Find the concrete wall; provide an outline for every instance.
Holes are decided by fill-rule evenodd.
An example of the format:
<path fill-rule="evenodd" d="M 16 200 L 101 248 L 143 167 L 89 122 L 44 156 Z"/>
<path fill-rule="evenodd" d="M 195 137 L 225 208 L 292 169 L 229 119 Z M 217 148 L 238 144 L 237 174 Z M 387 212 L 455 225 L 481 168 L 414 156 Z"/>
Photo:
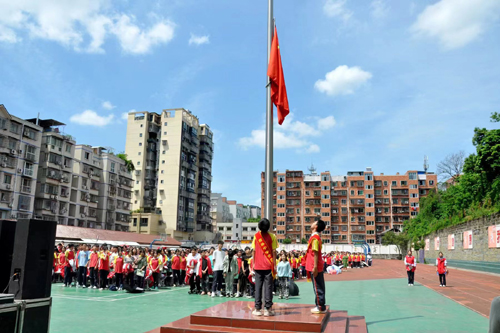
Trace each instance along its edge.
<path fill-rule="evenodd" d="M 429 235 L 423 239 L 429 240 L 429 249 L 425 248 L 425 257 L 428 261 L 437 258 L 439 252 L 441 251 L 447 259 L 458 260 L 477 261 L 500 262 L 500 248 L 488 248 L 488 227 L 494 225 L 500 224 L 500 213 L 489 217 L 482 218 L 444 229 Z M 463 233 L 466 231 L 472 231 L 473 249 L 463 249 Z M 455 245 L 454 249 L 448 249 L 448 235 L 455 234 Z M 435 237 L 439 237 L 439 250 L 435 249 Z"/>

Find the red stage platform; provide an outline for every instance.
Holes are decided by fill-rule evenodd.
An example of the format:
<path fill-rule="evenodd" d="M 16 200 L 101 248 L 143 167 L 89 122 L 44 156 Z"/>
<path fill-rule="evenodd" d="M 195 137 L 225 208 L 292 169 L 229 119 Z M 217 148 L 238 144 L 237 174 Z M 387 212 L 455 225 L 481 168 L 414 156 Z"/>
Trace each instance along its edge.
<path fill-rule="evenodd" d="M 256 317 L 251 314 L 254 303 L 243 301 L 229 301 L 196 313 L 190 316 L 165 325 L 149 333 L 183 333 L 234 332 L 247 333 L 259 331 L 263 333 L 295 333 L 299 332 L 334 333 L 363 333 L 368 331 L 364 317 L 356 316 L 348 316 L 347 311 L 337 311 L 328 309 L 327 314 L 311 314 L 312 305 L 275 303 L 273 307 L 276 313 L 275 317 Z"/>

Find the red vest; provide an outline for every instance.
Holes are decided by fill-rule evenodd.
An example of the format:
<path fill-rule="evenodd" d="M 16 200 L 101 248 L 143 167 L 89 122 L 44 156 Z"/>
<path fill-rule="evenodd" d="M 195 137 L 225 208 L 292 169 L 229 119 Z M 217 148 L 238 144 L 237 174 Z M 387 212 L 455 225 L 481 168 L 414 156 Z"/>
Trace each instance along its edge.
<path fill-rule="evenodd" d="M 446 258 L 442 257 L 444 258 L 437 258 L 437 265 L 438 273 L 441 274 L 445 274 L 446 270 L 445 261 L 446 263 Z"/>
<path fill-rule="evenodd" d="M 304 254 L 301 259 L 301 266 L 305 267 L 306 263 L 306 257 Z"/>
<path fill-rule="evenodd" d="M 99 263 L 99 270 L 109 271 L 109 254 L 107 251 L 105 254 L 105 258 L 100 258 Z"/>
<path fill-rule="evenodd" d="M 254 252 L 255 252 L 254 256 L 255 260 L 254 267 L 255 270 L 271 270 L 273 266 L 269 261 L 267 258 L 258 242 L 256 240 L 255 248 Z M 266 232 L 267 233 L 261 233 L 261 235 L 266 244 L 270 247 L 271 247 L 270 251 L 274 251 L 272 248 L 272 238 L 270 234 Z"/>
<path fill-rule="evenodd" d="M 159 262 L 158 258 L 156 258 L 152 257 L 150 263 L 151 267 L 153 270 L 153 272 L 159 272 Z"/>
<path fill-rule="evenodd" d="M 330 266 L 332 261 L 332 257 L 330 256 L 328 256 L 326 260 L 328 266 Z"/>
<path fill-rule="evenodd" d="M 116 257 L 115 269 L 115 273 L 123 273 L 123 257 Z"/>
<path fill-rule="evenodd" d="M 185 271 L 186 269 L 187 261 L 186 257 L 181 257 L 180 260 L 180 270 L 184 270 Z"/>
<path fill-rule="evenodd" d="M 322 251 L 322 242 L 320 236 L 316 234 L 310 237 L 308 246 L 306 254 L 306 270 L 310 272 L 312 272 L 314 268 L 314 262 L 315 258 L 314 253 L 312 249 L 312 242 L 315 238 L 318 241 L 319 245 L 318 251 L 319 253 L 317 266 L 318 272 L 322 272 L 323 270 L 324 263 L 321 255 Z"/>
<path fill-rule="evenodd" d="M 406 256 L 406 263 L 412 265 L 415 263 L 415 257 L 413 256 L 409 257 L 411 256 Z M 407 266 L 407 271 L 415 271 L 415 267 L 411 266 Z"/>
<path fill-rule="evenodd" d="M 179 256 L 175 255 L 172 259 L 172 270 L 180 270 L 180 260 Z"/>

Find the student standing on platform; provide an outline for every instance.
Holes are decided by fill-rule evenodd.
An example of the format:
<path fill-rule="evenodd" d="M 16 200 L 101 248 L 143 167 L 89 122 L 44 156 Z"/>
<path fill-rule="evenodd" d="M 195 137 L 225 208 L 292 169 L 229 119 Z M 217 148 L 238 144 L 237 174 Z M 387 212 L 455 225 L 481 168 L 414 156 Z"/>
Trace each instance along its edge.
<path fill-rule="evenodd" d="M 276 250 L 278 246 L 278 243 L 275 235 L 268 232 L 270 228 L 270 223 L 268 219 L 264 218 L 258 224 L 259 230 L 255 235 L 253 240 L 252 247 L 254 249 L 252 261 L 253 261 L 253 270 L 252 272 L 255 276 L 255 308 L 252 314 L 256 316 L 262 316 L 262 299 L 264 295 L 265 305 L 264 316 L 274 316 L 275 314 L 272 308 L 273 304 L 273 278 L 275 277 L 276 267 Z"/>
<path fill-rule="evenodd" d="M 212 255 L 213 261 L 213 278 L 212 293 L 212 297 L 216 296 L 221 297 L 222 283 L 223 273 L 224 253 L 222 250 L 223 245 L 223 241 L 218 241 L 218 248 L 214 251 Z"/>
<path fill-rule="evenodd" d="M 446 274 L 448 273 L 447 268 L 447 261 L 444 257 L 442 252 L 439 252 L 439 256 L 436 260 L 436 270 L 439 275 L 440 285 L 440 287 L 446 287 Z"/>
<path fill-rule="evenodd" d="M 414 286 L 414 273 L 416 269 L 416 262 L 415 257 L 412 256 L 412 251 L 410 250 L 404 260 L 406 269 L 407 270 L 408 280 L 408 286 Z"/>
<path fill-rule="evenodd" d="M 78 274 L 77 278 L 78 284 L 77 286 L 85 288 L 87 287 L 87 266 L 89 258 L 89 254 L 87 245 L 83 245 L 82 249 L 79 251 L 78 256 Z"/>
<path fill-rule="evenodd" d="M 326 314 L 326 306 L 324 273 L 322 269 L 323 265 L 323 261 L 321 256 L 322 242 L 320 234 L 324 231 L 326 226 L 325 222 L 320 219 L 317 220 L 311 227 L 312 234 L 309 240 L 306 256 L 306 269 L 313 282 L 313 291 L 314 289 L 316 307 L 310 310 L 312 314 Z"/>

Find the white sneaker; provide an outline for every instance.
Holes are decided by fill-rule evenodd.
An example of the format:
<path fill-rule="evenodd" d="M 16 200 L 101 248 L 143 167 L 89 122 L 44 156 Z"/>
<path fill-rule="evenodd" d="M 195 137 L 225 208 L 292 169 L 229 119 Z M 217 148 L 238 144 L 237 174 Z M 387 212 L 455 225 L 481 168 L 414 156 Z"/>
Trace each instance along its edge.
<path fill-rule="evenodd" d="M 316 307 L 312 309 L 311 308 L 311 313 L 314 314 L 324 314 L 328 311 L 324 310 L 323 311 L 321 310 L 317 307 Z"/>
<path fill-rule="evenodd" d="M 263 314 L 261 310 L 254 309 L 254 312 L 253 310 L 252 315 L 257 316 L 262 316 Z"/>
<path fill-rule="evenodd" d="M 411 284 L 408 284 L 408 286 L 411 286 Z"/>
<path fill-rule="evenodd" d="M 275 316 L 275 314 L 274 310 L 271 309 L 267 310 L 269 309 L 265 309 L 264 312 L 264 316 L 267 317 L 271 316 Z"/>
<path fill-rule="evenodd" d="M 446 287 L 446 285 L 441 286 L 444 287 Z"/>
<path fill-rule="evenodd" d="M 212 293 L 211 297 L 214 298 L 216 297 L 216 293 L 214 293 L 216 292 Z"/>
<path fill-rule="evenodd" d="M 104 288 L 100 288 L 98 289 L 102 291 L 103 289 Z"/>
<path fill-rule="evenodd" d="M 97 289 L 97 287 L 95 286 L 91 287 L 94 289 Z"/>
<path fill-rule="evenodd" d="M 217 297 L 222 297 L 221 291 L 218 291 L 217 293 Z"/>
<path fill-rule="evenodd" d="M 443 287 L 443 285 L 439 285 L 439 287 Z"/>

